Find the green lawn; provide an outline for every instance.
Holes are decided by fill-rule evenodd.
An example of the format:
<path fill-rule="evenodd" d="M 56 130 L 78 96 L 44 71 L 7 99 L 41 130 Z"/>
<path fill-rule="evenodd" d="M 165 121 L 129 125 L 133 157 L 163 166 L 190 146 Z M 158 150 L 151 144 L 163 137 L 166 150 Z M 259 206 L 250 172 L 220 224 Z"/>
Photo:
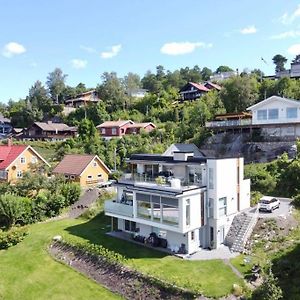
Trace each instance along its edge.
<path fill-rule="evenodd" d="M 114 299 L 118 298 L 105 289 L 66 266 L 55 261 L 48 255 L 46 248 L 53 236 L 59 234 L 80 240 L 82 239 L 99 244 L 127 256 L 129 266 L 177 285 L 198 292 L 202 291 L 205 295 L 218 298 L 231 292 L 232 285 L 236 283 L 242 285 L 242 281 L 233 273 L 229 267 L 219 260 L 207 261 L 187 261 L 125 241 L 110 237 L 104 234 L 109 228 L 109 219 L 100 214 L 99 216 L 89 221 L 83 220 L 64 220 L 32 225 L 28 236 L 20 244 L 4 251 L 0 251 L 0 299 L 52 299 Z"/>
<path fill-rule="evenodd" d="M 243 285 L 242 280 L 237 277 L 232 271 L 230 267 L 224 264 L 221 260 L 199 261 L 192 261 L 184 260 L 141 246 L 104 235 L 109 229 L 109 219 L 100 214 L 95 218 L 87 222 L 82 221 L 77 225 L 66 228 L 66 231 L 70 234 L 97 244 L 101 244 L 107 248 L 122 254 L 129 259 L 128 265 L 144 273 L 155 276 L 184 288 L 197 292 L 201 292 L 208 296 L 217 298 L 230 293 L 234 283 Z"/>
<path fill-rule="evenodd" d="M 26 300 L 53 299 L 57 300 L 74 299 L 120 299 L 120 298 L 91 280 L 87 278 L 66 266 L 53 260 L 48 254 L 46 248 L 49 242 L 54 235 L 61 232 L 64 227 L 74 225 L 74 221 L 68 221 L 64 221 L 44 223 L 45 224 L 36 224 L 31 226 L 29 235 L 19 244 L 6 250 L 0 251 L 0 299 L 11 300 L 21 299 Z"/>

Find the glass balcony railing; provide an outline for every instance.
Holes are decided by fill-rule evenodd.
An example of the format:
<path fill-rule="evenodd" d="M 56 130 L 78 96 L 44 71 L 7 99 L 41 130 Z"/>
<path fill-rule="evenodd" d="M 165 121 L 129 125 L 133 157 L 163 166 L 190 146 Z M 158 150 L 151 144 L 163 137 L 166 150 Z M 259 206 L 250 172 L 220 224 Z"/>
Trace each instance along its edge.
<path fill-rule="evenodd" d="M 105 200 L 105 212 L 108 213 L 130 217 L 133 217 L 133 206 L 117 202 L 111 200 L 107 200 L 106 202 Z"/>
<path fill-rule="evenodd" d="M 200 179 L 190 180 L 187 178 L 180 178 L 171 176 L 167 176 L 169 177 L 157 175 L 159 176 L 151 176 L 147 174 L 126 173 L 120 178 L 119 182 L 124 182 L 131 181 L 137 183 L 143 183 L 167 187 L 176 188 L 180 189 L 180 188 L 184 187 L 195 186 L 195 185 L 200 186 L 202 185 L 202 180 Z"/>

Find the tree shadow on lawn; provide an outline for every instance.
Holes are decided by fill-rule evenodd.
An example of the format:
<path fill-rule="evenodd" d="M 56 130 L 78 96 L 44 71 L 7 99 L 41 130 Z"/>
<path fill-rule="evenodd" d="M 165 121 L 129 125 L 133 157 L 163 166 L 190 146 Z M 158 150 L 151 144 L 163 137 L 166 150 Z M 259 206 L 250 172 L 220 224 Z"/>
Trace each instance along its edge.
<path fill-rule="evenodd" d="M 70 234 L 87 240 L 91 243 L 101 245 L 110 250 L 114 251 L 123 255 L 127 258 L 131 259 L 146 258 L 162 258 L 168 255 L 167 254 L 156 250 L 147 248 L 130 242 L 113 237 L 109 236 L 106 234 L 110 229 L 110 218 L 104 215 L 103 212 L 98 215 L 89 221 L 73 226 L 63 229 Z"/>
<path fill-rule="evenodd" d="M 278 279 L 278 284 L 281 288 L 283 292 L 284 299 L 289 300 L 293 300 L 300 299 L 300 243 L 294 249 L 272 260 L 273 265 L 272 266 L 272 270 L 274 274 Z"/>

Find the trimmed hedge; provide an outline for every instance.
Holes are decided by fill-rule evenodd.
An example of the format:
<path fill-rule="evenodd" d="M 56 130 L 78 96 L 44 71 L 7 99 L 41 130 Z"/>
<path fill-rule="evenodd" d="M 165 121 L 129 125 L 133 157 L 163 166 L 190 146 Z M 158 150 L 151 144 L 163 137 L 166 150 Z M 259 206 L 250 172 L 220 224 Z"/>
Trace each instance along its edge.
<path fill-rule="evenodd" d="M 116 264 L 122 264 L 126 263 L 127 259 L 122 255 L 106 248 L 101 245 L 92 244 L 88 242 L 84 241 L 78 242 L 80 241 L 71 240 L 69 237 L 67 240 L 63 237 L 63 241 L 59 241 L 62 245 L 66 245 L 76 249 L 80 251 L 87 252 L 90 254 L 100 256 L 102 257 L 111 263 Z"/>
<path fill-rule="evenodd" d="M 6 249 L 17 244 L 23 240 L 28 233 L 27 227 L 23 226 L 24 227 L 14 227 L 12 228 L 8 231 L 1 231 L 0 229 L 0 249 Z"/>

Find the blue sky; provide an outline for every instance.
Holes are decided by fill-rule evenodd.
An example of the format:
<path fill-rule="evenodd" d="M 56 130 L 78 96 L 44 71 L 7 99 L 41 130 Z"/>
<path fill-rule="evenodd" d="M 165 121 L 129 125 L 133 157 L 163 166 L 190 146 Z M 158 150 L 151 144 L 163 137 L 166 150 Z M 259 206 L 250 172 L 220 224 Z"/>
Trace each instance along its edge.
<path fill-rule="evenodd" d="M 5 102 L 9 99 L 17 100 L 26 96 L 31 85 L 38 79 L 45 83 L 48 73 L 58 66 L 68 75 L 67 84 L 74 85 L 82 82 L 91 88 L 101 82 L 100 75 L 105 71 L 116 71 L 120 77 L 129 72 L 136 72 L 142 76 L 149 69 L 155 72 L 155 67 L 160 64 L 171 70 L 182 67 L 198 65 L 202 68 L 206 66 L 214 70 L 221 64 L 241 69 L 261 68 L 266 74 L 273 74 L 272 56 L 279 53 L 287 57 L 289 61 L 300 51 L 300 1 L 268 0 L 220 0 L 216 1 L 188 0 L 87 0 L 55 0 L 49 1 L 23 0 L 0 0 L 0 101 Z M 261 61 L 262 56 L 268 64 Z"/>

